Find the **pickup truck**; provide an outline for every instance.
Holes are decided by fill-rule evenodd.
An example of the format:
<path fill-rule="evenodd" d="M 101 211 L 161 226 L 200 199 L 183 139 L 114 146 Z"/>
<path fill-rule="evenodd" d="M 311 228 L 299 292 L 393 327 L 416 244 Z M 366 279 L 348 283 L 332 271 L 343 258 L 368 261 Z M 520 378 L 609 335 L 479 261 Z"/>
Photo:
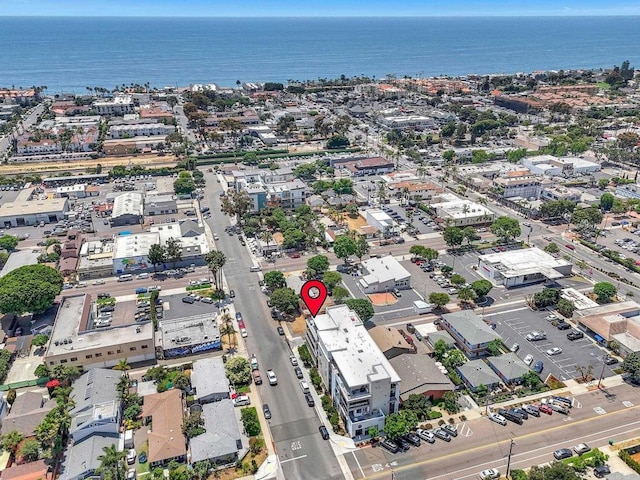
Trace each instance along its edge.
<path fill-rule="evenodd" d="M 260 385 L 262 384 L 262 380 L 260 371 L 256 369 L 257 370 L 253 370 L 253 378 L 254 382 L 256 385 Z"/>

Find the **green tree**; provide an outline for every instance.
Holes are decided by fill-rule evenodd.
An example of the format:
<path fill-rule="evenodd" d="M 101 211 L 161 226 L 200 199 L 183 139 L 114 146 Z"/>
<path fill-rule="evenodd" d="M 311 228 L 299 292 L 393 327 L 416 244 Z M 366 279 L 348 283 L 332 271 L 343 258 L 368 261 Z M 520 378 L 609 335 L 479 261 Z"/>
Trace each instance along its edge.
<path fill-rule="evenodd" d="M 456 248 L 463 244 L 464 237 L 463 233 L 460 228 L 452 226 L 444 228 L 443 234 L 443 238 L 445 242 L 448 246 L 452 248 Z"/>
<path fill-rule="evenodd" d="M 336 194 L 340 195 L 343 194 L 352 194 L 354 193 L 352 180 L 346 178 L 342 178 L 337 180 L 332 183 L 332 188 Z"/>
<path fill-rule="evenodd" d="M 520 224 L 519 224 L 518 220 L 507 216 L 503 216 L 496 219 L 491 226 L 491 230 L 497 237 L 503 241 L 508 242 L 512 241 L 521 234 Z"/>
<path fill-rule="evenodd" d="M 484 279 L 475 281 L 471 285 L 471 287 L 475 292 L 478 297 L 482 299 L 486 297 L 493 287 L 492 283 L 487 280 Z"/>
<path fill-rule="evenodd" d="M 329 270 L 329 260 L 327 256 L 321 255 L 316 255 L 308 259 L 307 264 L 307 270 L 310 276 L 321 275 Z"/>
<path fill-rule="evenodd" d="M 487 344 L 486 349 L 489 354 L 493 356 L 497 356 L 501 355 L 502 351 L 501 347 L 502 347 L 500 340 L 496 339 L 494 339 Z"/>
<path fill-rule="evenodd" d="M 332 299 L 333 297 L 334 302 L 338 304 L 342 303 L 342 299 L 349 297 L 350 295 L 347 289 L 341 286 L 336 286 L 333 290 Z"/>
<path fill-rule="evenodd" d="M 409 432 L 409 428 L 407 424 L 406 419 L 401 413 L 393 413 L 386 416 L 384 429 L 386 436 L 392 440 Z"/>
<path fill-rule="evenodd" d="M 256 409 L 253 407 L 241 408 L 241 419 L 243 423 L 244 428 L 248 436 L 253 437 L 257 436 L 261 433 L 261 429 L 259 420 Z"/>
<path fill-rule="evenodd" d="M 286 280 L 284 274 L 280 271 L 274 270 L 268 272 L 264 274 L 264 281 L 267 286 L 272 290 L 276 290 L 277 289 L 286 287 Z"/>
<path fill-rule="evenodd" d="M 0 236 L 0 248 L 5 250 L 8 252 L 12 252 L 17 247 L 18 243 L 18 238 L 12 235 L 5 235 Z"/>
<path fill-rule="evenodd" d="M 45 346 L 49 339 L 48 335 L 44 334 L 37 334 L 33 339 L 32 341 L 32 345 L 39 347 Z"/>
<path fill-rule="evenodd" d="M 333 135 L 327 142 L 326 147 L 328 150 L 335 149 L 339 149 L 349 147 L 350 143 L 349 139 L 345 136 L 341 135 Z"/>
<path fill-rule="evenodd" d="M 423 421 L 428 419 L 428 415 L 430 411 L 430 403 L 426 396 L 421 394 L 411 394 L 402 404 L 402 408 L 405 410 L 410 410 L 414 412 L 418 419 L 418 420 Z"/>
<path fill-rule="evenodd" d="M 7 405 L 12 406 L 15 401 L 17 394 L 16 390 L 14 388 L 10 388 L 7 392 L 6 399 Z"/>
<path fill-rule="evenodd" d="M 444 359 L 444 363 L 446 367 L 450 369 L 454 369 L 459 366 L 463 365 L 467 360 L 466 356 L 458 349 L 451 349 L 447 354 L 446 358 Z"/>
<path fill-rule="evenodd" d="M 206 254 L 204 258 L 207 263 L 207 265 L 212 274 L 214 284 L 217 292 L 221 290 L 223 286 L 222 269 L 226 262 L 226 256 L 222 251 L 212 250 Z"/>
<path fill-rule="evenodd" d="M 34 374 L 37 378 L 41 378 L 48 377 L 50 373 L 48 368 L 45 364 L 41 364 L 36 367 Z"/>
<path fill-rule="evenodd" d="M 155 272 L 158 265 L 165 263 L 167 259 L 167 255 L 166 250 L 161 244 L 151 244 L 147 257 L 149 261 L 153 266 Z"/>
<path fill-rule="evenodd" d="M 640 352 L 633 352 L 626 356 L 623 362 L 622 367 L 625 372 L 630 374 L 635 380 L 640 379 Z"/>
<path fill-rule="evenodd" d="M 443 339 L 439 339 L 434 345 L 434 349 L 435 357 L 436 357 L 438 361 L 443 362 L 442 361 L 445 357 L 446 352 L 449 350 L 449 346 L 447 344 Z"/>
<path fill-rule="evenodd" d="M 323 282 L 328 289 L 332 290 L 341 282 L 342 278 L 341 274 L 337 272 L 333 271 L 326 271 L 323 276 Z"/>
<path fill-rule="evenodd" d="M 429 303 L 434 304 L 435 308 L 440 309 L 449 303 L 450 299 L 449 295 L 445 293 L 434 292 L 429 295 Z"/>
<path fill-rule="evenodd" d="M 533 466 L 529 472 L 528 479 L 531 480 L 580 480 L 581 478 L 570 465 L 562 462 L 552 462 L 551 464 L 540 467 L 541 466 Z"/>
<path fill-rule="evenodd" d="M 251 166 L 258 165 L 259 161 L 257 154 L 254 152 L 247 152 L 243 157 L 243 163 L 244 163 Z"/>
<path fill-rule="evenodd" d="M 450 413 L 456 413 L 459 411 L 458 398 L 458 393 L 451 391 L 449 391 L 444 393 L 442 397 L 443 403 L 445 410 Z"/>
<path fill-rule="evenodd" d="M 55 269 L 45 265 L 26 265 L 18 268 L 10 272 L 0 279 L 0 313 L 16 313 L 21 314 L 26 312 L 41 313 L 52 305 L 55 298 L 62 290 L 63 279 Z"/>
<path fill-rule="evenodd" d="M 593 291 L 597 298 L 598 303 L 608 303 L 617 295 L 617 291 L 614 285 L 609 282 L 599 282 L 594 285 Z"/>
<path fill-rule="evenodd" d="M 609 193 L 603 193 L 600 198 L 600 208 L 604 211 L 609 211 L 613 207 L 614 201 L 615 198 L 613 194 Z"/>
<path fill-rule="evenodd" d="M 476 297 L 475 291 L 472 288 L 468 287 L 463 287 L 458 290 L 457 295 L 458 295 L 458 299 L 462 301 L 464 303 L 468 303 L 475 299 Z"/>
<path fill-rule="evenodd" d="M 288 313 L 293 313 L 299 311 L 299 297 L 293 289 L 289 288 L 281 288 L 272 292 L 270 296 L 270 303 L 281 311 Z"/>
<path fill-rule="evenodd" d="M 292 248 L 297 249 L 302 248 L 305 244 L 307 240 L 307 236 L 304 232 L 299 229 L 295 228 L 289 228 L 283 232 L 283 248 Z"/>
<path fill-rule="evenodd" d="M 581 228 L 584 227 L 592 227 L 601 223 L 603 219 L 603 214 L 598 208 L 592 207 L 587 207 L 589 208 L 575 209 L 573 212 L 571 218 L 571 223 Z"/>
<path fill-rule="evenodd" d="M 182 261 L 182 243 L 179 239 L 171 237 L 166 240 L 166 244 L 165 248 L 167 261 L 172 262 L 174 269 L 178 262 Z"/>
<path fill-rule="evenodd" d="M 246 191 L 242 190 L 238 191 L 233 191 L 222 197 L 221 210 L 225 215 L 237 217 L 236 218 L 239 224 L 242 225 L 247 214 L 248 213 L 252 203 Z"/>
<path fill-rule="evenodd" d="M 179 177 L 175 180 L 173 185 L 175 193 L 179 195 L 184 194 L 190 194 L 196 190 L 196 186 L 192 177 L 189 172 L 184 171 L 179 173 Z"/>
<path fill-rule="evenodd" d="M 20 444 L 24 439 L 24 435 L 16 430 L 12 430 L 0 437 L 0 446 L 3 450 L 7 452 L 13 457 L 15 456 L 16 450 Z"/>
<path fill-rule="evenodd" d="M 345 301 L 345 305 L 346 305 L 357 314 L 360 319 L 364 322 L 369 321 L 374 315 L 374 311 L 373 306 L 370 300 L 366 299 L 357 299 L 349 299 Z"/>
<path fill-rule="evenodd" d="M 558 302 L 556 306 L 557 311 L 562 315 L 568 318 L 572 317 L 573 314 L 576 308 L 573 302 L 562 297 Z"/>
<path fill-rule="evenodd" d="M 362 262 L 362 258 L 370 252 L 370 247 L 366 237 L 362 235 L 358 235 L 355 241 L 355 251 L 354 253 L 356 257 L 358 257 L 359 261 Z"/>
<path fill-rule="evenodd" d="M 560 299 L 560 290 L 551 288 L 545 288 L 540 292 L 535 293 L 533 299 L 534 303 L 537 308 L 544 308 L 550 306 L 556 305 Z"/>
<path fill-rule="evenodd" d="M 96 469 L 96 473 L 103 475 L 103 477 L 109 480 L 124 480 L 126 476 L 126 466 L 124 460 L 126 456 L 126 452 L 119 452 L 115 444 L 103 447 L 104 454 L 99 456 L 100 466 Z"/>
<path fill-rule="evenodd" d="M 541 382 L 541 381 L 537 373 L 531 370 L 521 376 L 521 378 L 522 384 L 526 387 L 534 388 L 534 387 L 538 386 Z"/>
<path fill-rule="evenodd" d="M 472 241 L 478 240 L 480 237 L 477 232 L 475 228 L 471 226 L 470 226 L 463 228 L 462 233 L 464 238 L 467 242 L 468 245 L 470 245 Z"/>
<path fill-rule="evenodd" d="M 559 252 L 559 248 L 557 244 L 553 242 L 551 242 L 544 247 L 544 251 L 550 254 L 556 254 Z"/>
<path fill-rule="evenodd" d="M 206 429 L 204 427 L 204 419 L 199 411 L 189 412 L 183 419 L 182 433 L 189 439 L 193 438 L 204 433 L 205 433 Z M 235 357 L 233 360 L 240 357 Z"/>
<path fill-rule="evenodd" d="M 412 245 L 409 250 L 409 253 L 414 256 L 420 258 L 425 258 L 425 252 L 427 248 L 421 245 Z"/>
<path fill-rule="evenodd" d="M 451 284 L 459 286 L 465 284 L 466 280 L 463 276 L 458 274 L 455 274 L 451 276 L 450 281 Z"/>
<path fill-rule="evenodd" d="M 249 361 L 243 357 L 232 357 L 225 365 L 225 372 L 230 382 L 234 385 L 248 385 L 251 379 L 251 369 Z"/>
<path fill-rule="evenodd" d="M 345 235 L 336 236 L 333 247 L 335 255 L 346 262 L 349 256 L 356 254 L 356 242 L 352 237 Z"/>
<path fill-rule="evenodd" d="M 40 444 L 36 439 L 32 438 L 24 441 L 20 446 L 17 451 L 17 456 L 27 462 L 34 462 L 38 460 L 40 455 Z"/>

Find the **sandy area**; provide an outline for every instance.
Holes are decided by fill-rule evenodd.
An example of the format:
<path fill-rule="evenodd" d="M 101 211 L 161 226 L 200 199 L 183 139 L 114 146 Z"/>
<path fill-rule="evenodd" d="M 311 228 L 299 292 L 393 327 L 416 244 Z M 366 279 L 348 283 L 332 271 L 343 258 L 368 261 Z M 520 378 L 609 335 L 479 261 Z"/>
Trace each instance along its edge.
<path fill-rule="evenodd" d="M 165 166 L 170 167 L 175 166 L 177 159 L 173 156 L 140 155 L 136 156 L 131 156 L 105 157 L 95 160 L 90 159 L 71 162 L 53 162 L 33 163 L 9 164 L 0 166 L 0 175 L 24 174 L 39 173 L 51 173 L 72 171 L 71 172 L 85 171 L 89 168 L 94 168 L 98 163 L 101 164 L 105 173 L 111 168 L 118 165 L 127 165 L 130 163 L 134 165 L 142 165 L 146 167 L 152 167 L 156 168 Z"/>
<path fill-rule="evenodd" d="M 377 294 L 372 294 L 368 295 L 369 298 L 374 306 L 383 306 L 396 304 L 398 300 L 392 293 L 379 293 Z"/>

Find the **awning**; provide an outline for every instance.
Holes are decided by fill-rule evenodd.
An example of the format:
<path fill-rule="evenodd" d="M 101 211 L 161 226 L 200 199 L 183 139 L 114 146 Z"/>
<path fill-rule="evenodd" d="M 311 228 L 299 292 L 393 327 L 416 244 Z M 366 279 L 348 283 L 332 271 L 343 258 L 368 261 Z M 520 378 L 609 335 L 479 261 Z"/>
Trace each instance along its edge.
<path fill-rule="evenodd" d="M 596 340 L 597 341 L 601 343 L 604 342 L 604 338 L 596 334 L 595 333 L 594 337 Z"/>

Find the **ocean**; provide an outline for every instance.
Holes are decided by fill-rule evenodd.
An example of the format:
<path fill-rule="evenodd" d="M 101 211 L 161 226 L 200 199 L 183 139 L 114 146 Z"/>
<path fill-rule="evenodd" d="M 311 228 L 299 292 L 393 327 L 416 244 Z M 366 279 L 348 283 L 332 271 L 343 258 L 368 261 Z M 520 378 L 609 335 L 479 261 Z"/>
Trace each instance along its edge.
<path fill-rule="evenodd" d="M 626 60 L 640 69 L 640 17 L 536 17 L 300 18 L 219 18 L 1 17 L 0 22 L 0 87 L 46 85 L 49 93 L 71 92 L 84 93 L 87 86 L 112 88 L 117 85 L 148 82 L 154 87 L 183 86 L 193 83 L 216 83 L 223 86 L 235 86 L 237 81 L 279 81 L 360 76 L 382 78 L 389 74 L 399 76 L 423 76 L 509 73 L 551 69 L 606 68 Z"/>

